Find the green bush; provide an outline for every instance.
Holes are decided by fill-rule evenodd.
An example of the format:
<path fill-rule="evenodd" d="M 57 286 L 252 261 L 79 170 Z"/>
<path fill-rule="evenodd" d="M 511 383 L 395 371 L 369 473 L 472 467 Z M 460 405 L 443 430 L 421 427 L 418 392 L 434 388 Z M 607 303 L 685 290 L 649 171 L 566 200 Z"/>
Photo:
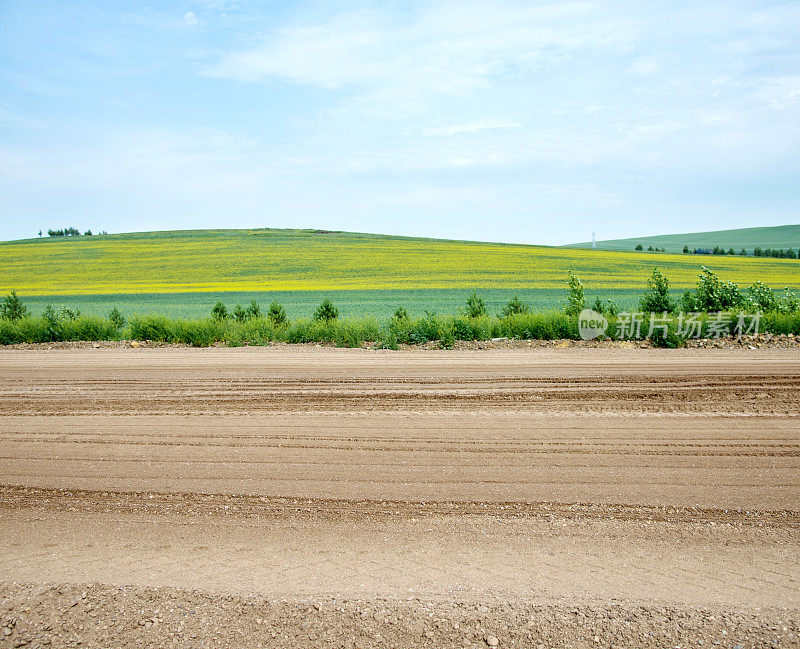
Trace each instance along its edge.
<path fill-rule="evenodd" d="M 61 323 L 54 309 L 51 305 L 47 305 L 43 311 L 41 318 L 46 331 L 48 339 L 53 342 L 62 340 L 62 330 Z"/>
<path fill-rule="evenodd" d="M 286 312 L 283 306 L 276 301 L 273 301 L 269 307 L 267 317 L 271 324 L 276 327 L 280 327 L 288 324 Z"/>
<path fill-rule="evenodd" d="M 125 320 L 121 313 L 115 305 L 111 311 L 108 316 L 108 320 L 114 327 L 118 329 L 122 328 L 125 324 Z"/>
<path fill-rule="evenodd" d="M 223 321 L 214 318 L 202 320 L 178 321 L 172 333 L 172 337 L 166 342 L 174 342 L 186 344 L 197 347 L 206 347 L 218 342 L 222 342 L 229 338 L 228 334 L 229 326 Z"/>
<path fill-rule="evenodd" d="M 59 311 L 59 317 L 63 320 L 74 320 L 80 317 L 81 315 L 80 311 L 72 308 L 64 304 Z"/>
<path fill-rule="evenodd" d="M 225 321 L 228 317 L 228 312 L 226 306 L 219 300 L 212 308 L 211 314 L 213 318 L 220 321 Z"/>
<path fill-rule="evenodd" d="M 456 337 L 453 330 L 447 327 L 442 333 L 439 340 L 439 347 L 442 349 L 452 349 L 455 343 Z"/>
<path fill-rule="evenodd" d="M 260 308 L 258 304 L 254 298 L 246 308 L 246 320 L 261 318 L 261 313 Z"/>
<path fill-rule="evenodd" d="M 748 295 L 745 305 L 749 310 L 754 311 L 759 310 L 765 312 L 774 311 L 778 310 L 779 301 L 772 290 L 760 281 L 757 281 L 748 288 Z"/>
<path fill-rule="evenodd" d="M 466 301 L 466 314 L 472 318 L 477 318 L 486 315 L 487 311 L 483 300 L 477 295 L 476 291 L 473 291 Z"/>
<path fill-rule="evenodd" d="M 247 318 L 247 313 L 245 309 L 241 305 L 237 303 L 234 308 L 232 313 L 233 317 L 236 322 L 240 323 L 244 322 Z"/>
<path fill-rule="evenodd" d="M 28 315 L 28 311 L 13 289 L 4 299 L 0 306 L 0 319 L 14 321 L 25 317 Z"/>
<path fill-rule="evenodd" d="M 745 300 L 739 290 L 738 285 L 731 281 L 720 280 L 714 272 L 703 266 L 699 275 L 699 281 L 694 292 L 687 290 L 681 299 L 681 309 L 685 311 L 721 311 L 733 309 L 744 305 Z"/>
<path fill-rule="evenodd" d="M 159 342 L 175 342 L 176 337 L 175 326 L 178 321 L 170 319 L 164 316 L 156 315 L 136 317 L 131 319 L 129 327 L 129 334 L 131 339 L 136 340 L 147 340 Z"/>
<path fill-rule="evenodd" d="M 313 320 L 329 322 L 337 319 L 339 315 L 339 311 L 337 307 L 334 306 L 330 299 L 325 298 L 315 311 L 313 315 Z"/>
<path fill-rule="evenodd" d="M 568 288 L 568 296 L 565 310 L 568 315 L 577 316 L 586 306 L 584 294 L 584 288 L 579 278 L 569 271 L 567 280 Z"/>
<path fill-rule="evenodd" d="M 529 308 L 527 304 L 521 301 L 516 294 L 506 305 L 502 307 L 498 317 L 500 318 L 527 313 L 529 312 Z"/>
<path fill-rule="evenodd" d="M 60 333 L 61 339 L 67 341 L 84 341 L 115 340 L 120 337 L 118 328 L 105 319 L 93 316 L 79 316 L 62 321 Z"/>
<path fill-rule="evenodd" d="M 788 287 L 783 290 L 785 291 L 778 302 L 778 310 L 782 313 L 791 314 L 800 312 L 800 300 L 794 292 L 790 291 Z"/>
<path fill-rule="evenodd" d="M 606 300 L 602 300 L 597 296 L 592 306 L 593 310 L 599 313 L 610 316 L 615 316 L 619 313 L 619 308 L 614 300 L 610 298 Z"/>
<path fill-rule="evenodd" d="M 669 282 L 666 276 L 656 267 L 647 281 L 647 288 L 645 294 L 640 298 L 639 305 L 640 311 L 647 313 L 661 313 L 666 312 L 670 313 L 674 311 L 676 306 L 669 293 Z"/>
<path fill-rule="evenodd" d="M 39 343 L 63 341 L 82 341 L 115 340 L 119 338 L 119 331 L 106 320 L 98 317 L 90 316 L 81 316 L 74 319 L 62 320 L 57 318 L 52 308 L 48 312 L 38 317 L 27 316 L 13 320 L 4 319 L 0 321 L 0 344 L 31 343 Z"/>
<path fill-rule="evenodd" d="M 501 319 L 498 323 L 497 335 L 510 338 L 532 340 L 549 340 L 569 338 L 578 339 L 577 319 L 564 312 L 556 311 L 546 311 L 514 315 Z"/>
<path fill-rule="evenodd" d="M 392 317 L 397 320 L 404 321 L 409 319 L 409 315 L 405 308 L 400 305 L 394 312 Z"/>
<path fill-rule="evenodd" d="M 382 331 L 377 343 L 377 348 L 380 349 L 398 350 L 399 348 L 397 337 L 394 331 L 387 329 L 386 331 Z"/>

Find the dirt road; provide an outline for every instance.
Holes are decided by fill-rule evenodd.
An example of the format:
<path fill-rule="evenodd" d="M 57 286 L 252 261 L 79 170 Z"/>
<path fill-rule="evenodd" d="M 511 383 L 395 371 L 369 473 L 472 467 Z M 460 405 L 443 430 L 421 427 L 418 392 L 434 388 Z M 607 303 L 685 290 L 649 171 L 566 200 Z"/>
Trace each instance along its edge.
<path fill-rule="evenodd" d="M 341 350 L 308 346 L 228 349 L 164 349 L 0 350 L 0 572 L 9 639 L 46 637 L 58 646 L 79 639 L 88 644 L 162 643 L 319 646 L 457 646 L 508 644 L 656 646 L 693 641 L 796 643 L 800 636 L 800 357 L 796 350 L 685 350 L 547 349 L 445 352 Z M 135 601 L 205 612 L 193 627 L 186 619 L 111 625 L 107 616 Z M 255 597 L 273 613 L 230 613 L 231 597 L 243 607 Z M 59 634 L 48 611 L 71 604 L 77 586 L 80 604 L 64 610 Z M 213 635 L 205 620 L 223 620 L 240 635 Z M 86 624 L 93 609 L 107 626 Z M 442 625 L 431 624 L 430 611 L 441 612 Z M 20 608 L 28 608 L 27 627 L 18 619 Z"/>

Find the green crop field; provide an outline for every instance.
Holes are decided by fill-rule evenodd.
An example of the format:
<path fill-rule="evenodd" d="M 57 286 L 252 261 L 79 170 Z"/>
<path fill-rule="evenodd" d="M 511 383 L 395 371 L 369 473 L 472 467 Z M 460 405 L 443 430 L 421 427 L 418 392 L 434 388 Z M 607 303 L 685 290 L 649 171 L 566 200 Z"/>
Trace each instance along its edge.
<path fill-rule="evenodd" d="M 654 265 L 666 272 L 676 292 L 694 285 L 702 264 L 745 287 L 757 279 L 773 287 L 800 288 L 800 261 L 785 259 L 598 251 L 557 247 L 443 240 L 323 231 L 262 229 L 161 232 L 23 240 L 0 243 L 0 293 L 15 289 L 34 313 L 49 303 L 57 307 L 65 304 L 89 314 L 105 314 L 116 304 L 126 315 L 152 313 L 189 317 L 204 316 L 219 298 L 230 306 L 254 299 L 264 304 L 276 299 L 286 305 L 290 316 L 308 315 L 324 296 L 334 300 L 344 315 L 387 315 L 400 304 L 416 315 L 428 310 L 443 314 L 456 312 L 472 289 L 478 289 L 492 312 L 516 293 L 534 308 L 557 307 L 564 301 L 566 272 L 574 271 L 585 283 L 587 299 L 612 297 L 623 307 L 634 306 Z"/>
<path fill-rule="evenodd" d="M 736 229 L 706 232 L 663 235 L 612 240 L 597 241 L 597 250 L 631 251 L 640 243 L 645 249 L 649 246 L 664 248 L 668 252 L 681 252 L 685 244 L 691 249 L 699 248 L 710 249 L 720 246 L 726 249 L 734 248 L 737 254 L 743 247 L 750 255 L 756 246 L 766 249 L 790 249 L 798 250 L 800 246 L 800 225 L 780 226 Z M 591 242 L 583 242 L 565 246 L 572 248 L 591 248 Z"/>

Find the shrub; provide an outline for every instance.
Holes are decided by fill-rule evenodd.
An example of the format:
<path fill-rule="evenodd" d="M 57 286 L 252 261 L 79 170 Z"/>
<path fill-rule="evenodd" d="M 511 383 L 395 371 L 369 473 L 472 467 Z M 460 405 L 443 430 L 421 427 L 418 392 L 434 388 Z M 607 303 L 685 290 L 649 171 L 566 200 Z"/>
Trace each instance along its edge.
<path fill-rule="evenodd" d="M 455 336 L 453 330 L 450 328 L 446 328 L 442 333 L 439 342 L 439 347 L 442 349 L 453 349 L 455 342 Z"/>
<path fill-rule="evenodd" d="M 699 280 L 694 293 L 688 290 L 684 294 L 681 299 L 681 309 L 685 311 L 721 311 L 743 306 L 746 302 L 739 290 L 738 285 L 731 281 L 725 280 L 720 280 L 714 272 L 703 266 L 699 275 Z"/>
<path fill-rule="evenodd" d="M 59 316 L 64 320 L 76 320 L 81 314 L 79 310 L 75 310 L 64 304 L 59 311 Z"/>
<path fill-rule="evenodd" d="M 168 337 L 167 342 L 177 342 L 191 345 L 197 347 L 206 347 L 211 345 L 216 342 L 227 339 L 228 325 L 222 320 L 212 318 L 205 320 L 177 321 L 170 337 Z"/>
<path fill-rule="evenodd" d="M 250 303 L 245 309 L 246 313 L 246 319 L 256 319 L 261 317 L 261 313 L 260 308 L 258 304 L 254 298 Z"/>
<path fill-rule="evenodd" d="M 686 254 L 690 252 L 688 245 L 685 244 L 683 247 L 682 251 L 685 255 Z"/>
<path fill-rule="evenodd" d="M 760 310 L 766 312 L 774 311 L 778 309 L 779 301 L 772 290 L 760 281 L 757 281 L 748 288 L 748 297 L 746 303 L 746 307 L 750 310 Z"/>
<path fill-rule="evenodd" d="M 397 336 L 395 332 L 390 329 L 383 333 L 377 342 L 377 348 L 380 349 L 398 350 L 399 348 Z"/>
<path fill-rule="evenodd" d="M 515 295 L 505 306 L 503 306 L 499 315 L 500 318 L 526 313 L 529 311 L 528 305 L 521 301 L 518 296 Z"/>
<path fill-rule="evenodd" d="M 466 301 L 466 308 L 465 312 L 468 317 L 475 318 L 486 315 L 487 312 L 484 301 L 477 294 L 474 290 L 473 291 Z"/>
<path fill-rule="evenodd" d="M 233 317 L 236 322 L 240 323 L 244 322 L 247 318 L 247 313 L 245 309 L 241 305 L 237 303 L 233 311 Z"/>
<path fill-rule="evenodd" d="M 121 313 L 116 306 L 115 306 L 108 315 L 108 319 L 111 324 L 117 329 L 122 328 L 125 324 L 125 320 Z"/>
<path fill-rule="evenodd" d="M 742 304 L 743 300 L 737 284 L 728 280 L 720 280 L 716 275 L 706 267 L 702 267 L 696 291 L 699 305 L 702 310 L 723 310 L 733 308 Z"/>
<path fill-rule="evenodd" d="M 669 324 L 666 336 L 663 331 L 664 330 L 659 329 L 653 332 L 649 339 L 653 346 L 661 348 L 679 348 L 685 346 L 686 342 L 686 338 L 678 334 L 675 325 L 674 321 Z"/>
<path fill-rule="evenodd" d="M 61 325 L 57 314 L 51 305 L 47 305 L 43 311 L 41 318 L 47 333 L 47 336 L 50 341 L 58 341 L 62 339 Z"/>
<path fill-rule="evenodd" d="M 782 313 L 787 314 L 792 314 L 800 312 L 800 300 L 794 292 L 790 291 L 788 287 L 784 289 L 784 293 L 779 300 L 777 309 Z"/>
<path fill-rule="evenodd" d="M 287 316 L 284 307 L 274 300 L 270 305 L 268 310 L 267 317 L 271 324 L 275 327 L 280 327 L 288 324 Z"/>
<path fill-rule="evenodd" d="M 63 321 L 60 328 L 60 339 L 67 341 L 84 341 L 107 340 L 116 340 L 119 336 L 118 329 L 105 319 L 99 317 L 78 315 L 74 318 L 70 318 Z"/>
<path fill-rule="evenodd" d="M 226 320 L 228 317 L 228 313 L 227 309 L 224 304 L 219 300 L 214 306 L 211 311 L 212 316 L 215 320 L 222 321 Z"/>
<path fill-rule="evenodd" d="M 602 300 L 597 296 L 591 308 L 595 311 L 607 315 L 616 316 L 620 310 L 613 299 Z"/>
<path fill-rule="evenodd" d="M 568 274 L 568 298 L 565 310 L 568 315 L 577 316 L 585 307 L 584 288 L 579 278 L 570 271 Z"/>
<path fill-rule="evenodd" d="M 675 304 L 669 293 L 669 282 L 667 278 L 658 268 L 654 268 L 652 273 L 647 282 L 647 289 L 644 295 L 640 298 L 639 305 L 639 309 L 644 312 L 651 313 L 656 313 L 671 312 L 675 310 Z"/>
<path fill-rule="evenodd" d="M 28 315 L 28 311 L 13 289 L 4 299 L 0 307 L 0 319 L 4 319 L 12 321 L 18 320 Z"/>
<path fill-rule="evenodd" d="M 402 321 L 408 320 L 409 316 L 405 308 L 400 305 L 394 312 L 392 317 L 397 320 Z"/>
<path fill-rule="evenodd" d="M 479 317 L 455 317 L 451 319 L 444 326 L 442 332 L 447 331 L 451 332 L 456 340 L 485 340 L 492 337 L 494 320 L 486 315 Z"/>
<path fill-rule="evenodd" d="M 497 335 L 512 338 L 534 340 L 549 340 L 578 337 L 577 320 L 562 311 L 548 311 L 544 312 L 535 312 L 510 316 L 500 321 L 498 328 Z"/>
<path fill-rule="evenodd" d="M 312 318 L 317 321 L 331 322 L 337 319 L 339 315 L 339 310 L 333 304 L 330 299 L 325 298 L 315 311 Z"/>
<path fill-rule="evenodd" d="M 334 340 L 337 347 L 354 348 L 360 347 L 362 342 L 357 330 L 353 327 L 342 327 L 337 329 Z"/>
<path fill-rule="evenodd" d="M 129 328 L 130 338 L 136 340 L 148 340 L 160 342 L 174 342 L 176 338 L 175 333 L 175 321 L 159 315 L 153 315 L 149 316 L 132 318 Z"/>
<path fill-rule="evenodd" d="M 642 251 L 643 249 L 643 247 L 641 243 L 639 244 L 637 244 L 634 249 L 637 251 Z"/>

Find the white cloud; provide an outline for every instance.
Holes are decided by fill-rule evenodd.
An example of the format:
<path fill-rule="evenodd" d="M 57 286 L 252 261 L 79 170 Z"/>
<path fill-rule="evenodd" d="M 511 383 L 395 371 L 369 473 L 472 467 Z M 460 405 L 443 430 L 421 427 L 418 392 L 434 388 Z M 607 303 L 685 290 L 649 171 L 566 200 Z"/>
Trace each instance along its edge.
<path fill-rule="evenodd" d="M 198 26 L 199 22 L 197 16 L 193 12 L 189 11 L 183 15 L 182 19 L 183 23 L 190 27 Z"/>
<path fill-rule="evenodd" d="M 495 79 L 502 76 L 513 77 L 538 68 L 550 61 L 565 60 L 591 48 L 617 48 L 629 43 L 636 35 L 626 20 L 610 18 L 599 4 L 587 2 L 571 2 L 535 7 L 526 5 L 458 2 L 431 5 L 410 16 L 395 16 L 382 11 L 362 11 L 346 13 L 314 21 L 308 20 L 278 30 L 269 35 L 261 46 L 226 55 L 203 72 L 210 76 L 249 82 L 280 78 L 296 83 L 331 89 L 352 88 L 359 98 L 403 96 L 409 102 L 430 96 L 464 96 L 490 87 Z"/>
<path fill-rule="evenodd" d="M 499 129 L 514 129 L 523 128 L 524 125 L 518 121 L 506 119 L 489 119 L 487 120 L 480 120 L 464 123 L 446 125 L 431 127 L 422 127 L 421 132 L 424 136 L 433 137 L 450 136 L 460 134 L 475 134 L 484 131 Z"/>

